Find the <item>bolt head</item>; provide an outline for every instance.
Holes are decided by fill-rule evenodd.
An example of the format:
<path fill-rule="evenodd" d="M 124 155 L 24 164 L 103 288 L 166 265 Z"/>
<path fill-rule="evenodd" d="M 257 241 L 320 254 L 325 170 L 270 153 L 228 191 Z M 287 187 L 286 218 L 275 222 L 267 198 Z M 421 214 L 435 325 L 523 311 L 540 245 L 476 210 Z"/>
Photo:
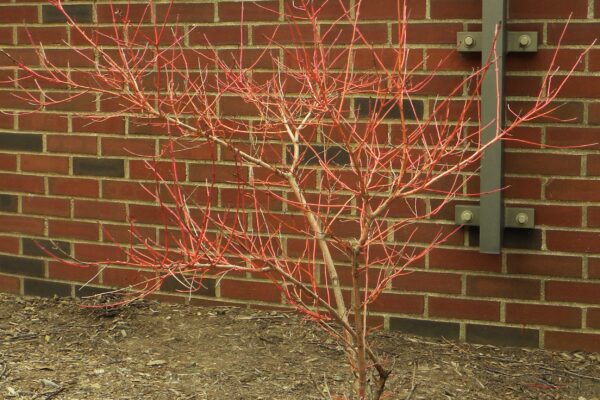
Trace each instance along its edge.
<path fill-rule="evenodd" d="M 531 37 L 528 35 L 521 35 L 519 38 L 519 45 L 524 48 L 528 47 L 531 43 Z"/>
<path fill-rule="evenodd" d="M 529 220 L 529 218 L 527 214 L 525 213 L 518 213 L 516 216 L 516 222 L 521 225 L 522 225 L 526 224 Z"/>
<path fill-rule="evenodd" d="M 463 42 L 466 47 L 472 47 L 475 43 L 475 41 L 473 37 L 471 36 L 466 36 L 463 40 Z"/>
<path fill-rule="evenodd" d="M 460 217 L 462 221 L 463 222 L 467 223 L 471 221 L 472 221 L 474 216 L 472 211 L 468 210 L 466 210 L 462 212 Z"/>

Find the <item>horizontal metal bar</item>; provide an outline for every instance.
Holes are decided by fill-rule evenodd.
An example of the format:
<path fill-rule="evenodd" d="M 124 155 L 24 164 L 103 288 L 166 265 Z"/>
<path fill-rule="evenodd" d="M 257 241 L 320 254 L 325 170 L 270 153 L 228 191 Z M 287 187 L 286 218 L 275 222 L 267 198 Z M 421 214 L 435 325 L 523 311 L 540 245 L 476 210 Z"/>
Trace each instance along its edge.
<path fill-rule="evenodd" d="M 538 33 L 534 31 L 519 31 L 517 32 L 508 32 L 507 35 L 506 51 L 509 53 L 532 53 L 538 51 Z M 457 41 L 458 51 L 465 53 L 482 51 L 482 32 L 457 32 Z"/>
<path fill-rule="evenodd" d="M 533 208 L 509 207 L 504 208 L 504 228 L 517 228 L 532 229 L 535 225 L 535 212 Z M 457 205 L 455 209 L 455 221 L 457 225 L 474 226 L 480 226 L 480 206 L 476 205 Z"/>

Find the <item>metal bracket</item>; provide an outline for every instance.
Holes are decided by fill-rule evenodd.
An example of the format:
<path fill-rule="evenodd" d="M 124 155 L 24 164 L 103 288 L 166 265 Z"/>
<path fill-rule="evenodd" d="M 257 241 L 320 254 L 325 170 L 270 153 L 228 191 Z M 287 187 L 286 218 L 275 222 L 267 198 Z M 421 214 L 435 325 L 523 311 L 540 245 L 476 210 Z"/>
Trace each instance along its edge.
<path fill-rule="evenodd" d="M 462 52 L 481 52 L 482 65 L 488 62 L 492 64 L 481 85 L 481 144 L 489 145 L 482 156 L 480 172 L 480 206 L 456 207 L 456 223 L 463 225 L 480 225 L 479 242 L 480 252 L 488 254 L 500 254 L 502 246 L 503 232 L 505 227 L 526 228 L 534 228 L 534 215 L 532 209 L 519 209 L 505 208 L 503 200 L 503 145 L 502 141 L 495 141 L 499 129 L 503 129 L 505 122 L 505 101 L 504 97 L 505 59 L 508 52 L 537 52 L 538 40 L 537 32 L 507 32 L 507 14 L 508 0 L 482 0 L 482 32 L 460 32 L 457 36 L 458 49 Z"/>
<path fill-rule="evenodd" d="M 504 208 L 504 228 L 521 228 L 530 229 L 534 228 L 534 220 L 535 214 L 534 209 L 530 208 L 510 207 Z M 455 223 L 459 225 L 472 226 L 480 226 L 480 220 L 482 216 L 480 212 L 480 206 L 476 205 L 458 205 L 455 209 Z"/>
<path fill-rule="evenodd" d="M 533 53 L 538 51 L 538 33 L 534 31 L 525 31 L 521 32 L 507 32 L 506 52 L 511 53 Z M 482 32 L 457 32 L 457 41 L 458 51 L 463 53 L 482 52 Z"/>

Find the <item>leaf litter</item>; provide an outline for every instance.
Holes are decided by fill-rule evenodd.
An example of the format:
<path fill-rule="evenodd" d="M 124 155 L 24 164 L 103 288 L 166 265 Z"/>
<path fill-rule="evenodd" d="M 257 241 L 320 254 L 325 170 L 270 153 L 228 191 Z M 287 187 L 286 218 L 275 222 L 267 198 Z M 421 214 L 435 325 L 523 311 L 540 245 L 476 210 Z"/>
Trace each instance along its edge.
<path fill-rule="evenodd" d="M 206 308 L 151 302 L 139 302 L 111 310 L 81 309 L 82 300 L 25 298 L 0 293 L 0 399 L 120 400 L 131 399 L 167 400 L 190 399 L 231 400 L 304 400 L 343 399 L 351 382 L 342 349 L 328 336 L 291 313 L 232 307 L 212 307 Z M 600 355 L 462 344 L 383 331 L 373 335 L 375 347 L 394 367 L 385 399 L 467 399 L 555 399 L 600 400 Z"/>

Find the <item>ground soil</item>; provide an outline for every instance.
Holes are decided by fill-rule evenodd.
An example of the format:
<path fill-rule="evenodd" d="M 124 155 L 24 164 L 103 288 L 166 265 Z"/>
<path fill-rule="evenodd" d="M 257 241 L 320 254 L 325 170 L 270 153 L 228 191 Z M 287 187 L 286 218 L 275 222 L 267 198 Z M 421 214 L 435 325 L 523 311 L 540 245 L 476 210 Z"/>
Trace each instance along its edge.
<path fill-rule="evenodd" d="M 151 399 L 238 399 L 293 400 L 337 398 L 348 390 L 350 378 L 341 349 L 326 335 L 293 314 L 226 307 L 204 308 L 148 302 L 133 304 L 114 311 L 96 311 L 80 307 L 81 301 L 68 299 L 33 299 L 0 294 L 0 399 Z M 426 339 L 389 332 L 378 332 L 374 337 L 375 346 L 395 367 L 389 382 L 387 399 L 600 399 L 600 355 L 592 354 L 513 349 L 457 344 L 441 340 Z"/>

